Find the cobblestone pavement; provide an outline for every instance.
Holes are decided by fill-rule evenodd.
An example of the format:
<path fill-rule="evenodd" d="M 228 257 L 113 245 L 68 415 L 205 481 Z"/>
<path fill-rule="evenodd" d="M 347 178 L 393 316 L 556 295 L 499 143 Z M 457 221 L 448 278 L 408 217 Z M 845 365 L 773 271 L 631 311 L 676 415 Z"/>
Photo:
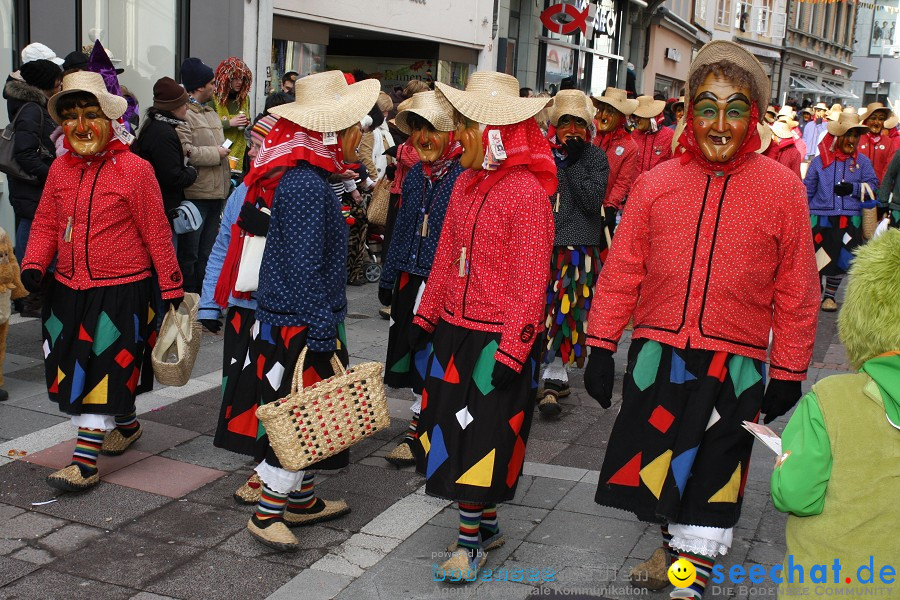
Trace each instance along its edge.
<path fill-rule="evenodd" d="M 182 388 L 161 387 L 138 398 L 139 417 L 145 429 L 143 438 L 121 457 L 100 457 L 101 485 L 85 494 L 57 494 L 43 482 L 47 474 L 70 462 L 74 430 L 45 395 L 39 321 L 12 318 L 5 371 L 10 400 L 0 405 L 0 598 L 165 598 L 394 599 L 443 597 L 517 599 L 545 596 L 626 598 L 637 595 L 624 577 L 631 566 L 647 558 L 658 544 L 658 527 L 635 521 L 629 514 L 594 504 L 593 494 L 604 449 L 617 409 L 604 411 L 585 394 L 579 373 L 573 376 L 573 392 L 560 419 L 548 422 L 536 414 L 516 500 L 499 508 L 507 543 L 487 558 L 493 579 L 461 587 L 434 581 L 434 567 L 445 559 L 446 546 L 456 538 L 457 515 L 449 503 L 423 495 L 423 479 L 410 468 L 397 470 L 384 460 L 408 424 L 411 395 L 391 390 L 392 427 L 353 447 L 350 467 L 318 477 L 318 493 L 325 498 L 346 498 L 353 511 L 339 520 L 298 530 L 302 550 L 292 554 L 269 553 L 244 531 L 251 509 L 234 503 L 231 496 L 254 466 L 243 457 L 212 447 L 219 406 L 222 337 L 207 334 L 190 383 Z M 722 563 L 775 565 L 784 554 L 784 517 L 774 510 L 767 495 L 772 453 L 757 445 L 748 479 L 743 515 L 735 530 L 735 545 Z M 374 285 L 348 289 L 351 311 L 346 322 L 352 361 L 384 360 L 388 323 L 378 317 Z M 822 314 L 809 383 L 850 369 L 836 337 L 834 315 Z M 744 598 L 776 595 L 773 585 L 710 587 L 706 598 Z M 619 380 L 627 347 L 616 354 Z M 668 598 L 668 590 L 648 595 L 655 600 Z M 783 417 L 774 424 L 779 431 L 787 421 Z"/>

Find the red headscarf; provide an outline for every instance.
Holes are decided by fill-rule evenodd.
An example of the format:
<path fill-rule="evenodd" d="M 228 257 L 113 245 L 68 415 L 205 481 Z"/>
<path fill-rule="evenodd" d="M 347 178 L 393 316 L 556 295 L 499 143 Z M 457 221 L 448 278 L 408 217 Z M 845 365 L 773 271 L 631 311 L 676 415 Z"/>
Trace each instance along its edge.
<path fill-rule="evenodd" d="M 423 174 L 433 182 L 443 177 L 450 168 L 454 160 L 463 154 L 463 149 L 460 143 L 456 141 L 454 132 L 449 133 L 448 143 L 440 157 L 431 163 L 422 162 Z"/>
<path fill-rule="evenodd" d="M 244 202 L 256 205 L 259 209 L 271 207 L 275 191 L 283 174 L 299 162 L 304 161 L 332 173 L 344 172 L 343 155 L 340 145 L 326 146 L 323 142 L 323 134 L 306 129 L 282 117 L 276 122 L 263 142 L 262 147 L 243 182 L 248 187 Z M 231 228 L 231 239 L 215 291 L 214 300 L 221 307 L 226 308 L 230 297 L 248 299 L 252 294 L 233 290 L 237 278 L 244 238 L 253 235 L 241 229 L 236 222 Z"/>
<path fill-rule="evenodd" d="M 818 145 L 820 158 L 822 162 L 823 168 L 827 168 L 830 164 L 836 160 L 842 162 L 852 157 L 856 163 L 857 161 L 858 149 L 851 155 L 844 152 L 839 148 L 836 147 L 838 138 L 827 132 L 823 139 Z"/>
<path fill-rule="evenodd" d="M 536 176 L 549 197 L 555 192 L 558 184 L 556 165 L 551 152 L 549 143 L 532 117 L 516 124 L 499 126 L 487 125 L 482 134 L 483 149 L 488 150 L 488 131 L 499 130 L 507 157 L 495 171 L 482 171 L 479 176 L 471 178 L 467 192 L 477 189 L 478 193 L 485 194 L 514 166 L 523 165 Z"/>
<path fill-rule="evenodd" d="M 761 147 L 761 140 L 756 125 L 759 121 L 759 111 L 755 101 L 751 107 L 751 111 L 749 129 L 741 145 L 735 155 L 726 162 L 713 162 L 708 160 L 700 148 L 693 131 L 693 102 L 691 99 L 686 107 L 685 113 L 686 123 L 684 130 L 678 140 L 678 144 L 684 151 L 681 157 L 681 164 L 686 164 L 692 160 L 697 160 L 705 170 L 730 173 L 742 164 Z"/>

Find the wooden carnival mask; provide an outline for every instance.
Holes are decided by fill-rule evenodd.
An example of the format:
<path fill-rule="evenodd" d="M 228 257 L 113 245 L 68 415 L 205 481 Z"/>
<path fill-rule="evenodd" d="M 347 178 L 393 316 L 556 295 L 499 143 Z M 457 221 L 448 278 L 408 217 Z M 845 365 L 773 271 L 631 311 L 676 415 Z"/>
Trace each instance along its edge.
<path fill-rule="evenodd" d="M 605 103 L 601 103 L 596 113 L 597 127 L 598 132 L 602 134 L 610 133 L 616 130 L 625 121 L 625 115 L 621 112 L 609 104 Z"/>
<path fill-rule="evenodd" d="M 482 133 L 483 127 L 476 122 L 470 120 L 457 111 L 455 116 L 455 120 L 457 124 L 456 134 L 456 138 L 461 144 L 463 148 L 463 153 L 460 158 L 460 162 L 463 167 L 477 170 L 481 170 L 485 154 L 482 142 Z"/>
<path fill-rule="evenodd" d="M 698 88 L 692 101 L 692 119 L 694 136 L 701 151 L 709 161 L 722 163 L 731 160 L 743 143 L 750 130 L 751 102 L 752 91 L 746 85 L 742 86 L 723 76 L 710 72 Z"/>
<path fill-rule="evenodd" d="M 344 162 L 349 163 L 355 163 L 359 162 L 357 150 L 361 141 L 362 133 L 359 123 L 357 123 L 338 133 L 338 139 L 343 155 Z"/>
<path fill-rule="evenodd" d="M 556 126 L 556 135 L 559 142 L 564 143 L 569 139 L 578 138 L 587 141 L 588 137 L 588 124 L 582 119 L 572 115 L 564 114 L 559 119 Z"/>
<path fill-rule="evenodd" d="M 73 151 L 80 156 L 90 156 L 95 155 L 103 151 L 107 145 L 112 135 L 112 123 L 102 111 L 97 100 L 78 103 L 74 106 L 60 111 L 62 129 Z"/>

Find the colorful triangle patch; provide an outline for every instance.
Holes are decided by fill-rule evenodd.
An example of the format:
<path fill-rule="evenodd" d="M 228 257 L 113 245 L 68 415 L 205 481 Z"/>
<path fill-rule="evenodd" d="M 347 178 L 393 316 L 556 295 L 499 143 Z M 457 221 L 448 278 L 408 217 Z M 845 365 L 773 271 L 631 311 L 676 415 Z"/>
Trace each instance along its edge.
<path fill-rule="evenodd" d="M 444 441 L 442 431 L 439 425 L 436 425 L 432 432 L 432 436 L 426 471 L 426 479 L 429 479 L 434 473 L 448 458 L 448 453 Z"/>
<path fill-rule="evenodd" d="M 642 391 L 646 390 L 655 382 L 662 354 L 662 346 L 657 342 L 653 340 L 648 340 L 643 346 L 638 354 L 632 374 L 636 386 Z"/>
<path fill-rule="evenodd" d="M 493 475 L 494 461 L 497 449 L 493 449 L 455 481 L 458 484 L 464 484 L 479 487 L 490 487 Z"/>
<path fill-rule="evenodd" d="M 83 324 L 79 326 L 79 333 L 78 337 L 79 341 L 93 342 L 93 340 L 89 334 L 85 331 Z"/>
<path fill-rule="evenodd" d="M 523 464 L 526 450 L 525 444 L 521 437 L 517 435 L 510 461 L 508 465 L 506 481 L 508 488 L 512 488 L 515 484 L 517 480 Z"/>
<path fill-rule="evenodd" d="M 51 312 L 49 318 L 44 322 L 44 326 L 50 336 L 52 343 L 55 344 L 63 328 L 61 321 Z"/>
<path fill-rule="evenodd" d="M 99 356 L 117 340 L 122 334 L 104 310 L 100 314 L 94 335 L 92 350 L 94 354 Z"/>
<path fill-rule="evenodd" d="M 518 436 L 521 430 L 522 425 L 524 420 L 524 411 L 520 411 L 509 419 L 509 424 L 513 431 L 516 436 Z"/>
<path fill-rule="evenodd" d="M 70 396 L 70 404 L 74 403 L 79 398 L 83 391 L 85 382 L 85 373 L 80 364 L 76 361 L 73 375 L 72 386 Z"/>
<path fill-rule="evenodd" d="M 235 333 L 239 333 L 241 325 L 241 313 L 235 310 L 232 315 L 230 323 L 233 328 Z"/>
<path fill-rule="evenodd" d="M 737 503 L 741 480 L 741 463 L 738 463 L 728 482 L 712 496 L 708 499 L 708 503 L 719 502 Z"/>
<path fill-rule="evenodd" d="M 721 382 L 723 382 L 727 374 L 726 360 L 728 356 L 728 353 L 724 351 L 716 351 L 710 364 L 708 371 L 708 376 L 717 378 Z"/>
<path fill-rule="evenodd" d="M 758 372 L 753 360 L 744 356 L 734 355 L 728 361 L 729 374 L 735 390 L 735 396 L 738 398 L 748 389 L 757 383 L 762 380 L 762 375 Z"/>
<path fill-rule="evenodd" d="M 698 450 L 699 445 L 680 454 L 671 460 L 671 469 L 680 495 L 683 495 L 687 480 L 690 476 L 692 466 Z"/>
<path fill-rule="evenodd" d="M 696 379 L 695 375 L 687 371 L 685 362 L 681 356 L 679 356 L 677 352 L 673 352 L 670 370 L 670 382 L 676 384 L 682 384 L 688 381 Z"/>
<path fill-rule="evenodd" d="M 428 454 L 431 446 L 428 436 L 427 432 L 426 432 L 419 436 L 419 440 L 423 448 L 426 455 Z"/>
<path fill-rule="evenodd" d="M 482 350 L 474 368 L 472 378 L 482 395 L 487 396 L 495 389 L 492 383 L 493 371 L 496 361 L 494 357 L 499 345 L 496 341 L 491 341 Z"/>
<path fill-rule="evenodd" d="M 652 461 L 639 472 L 641 479 L 658 500 L 659 498 L 668 473 L 672 455 L 672 450 L 667 450 Z"/>
<path fill-rule="evenodd" d="M 258 429 L 258 420 L 256 416 L 256 406 L 254 406 L 229 420 L 227 426 L 228 431 L 250 437 L 255 437 Z"/>
<path fill-rule="evenodd" d="M 633 487 L 637 487 L 640 483 L 641 453 L 639 452 L 612 476 L 607 483 Z"/>
<path fill-rule="evenodd" d="M 410 369 L 411 358 L 410 353 L 406 353 L 402 358 L 395 363 L 390 369 L 391 372 L 396 373 L 408 373 Z"/>
<path fill-rule="evenodd" d="M 82 404 L 88 404 L 99 405 L 108 403 L 108 374 L 84 397 Z"/>
<path fill-rule="evenodd" d="M 451 357 L 444 375 L 443 380 L 449 383 L 458 384 L 460 381 L 459 375 L 455 365 L 454 357 L 452 355 Z"/>

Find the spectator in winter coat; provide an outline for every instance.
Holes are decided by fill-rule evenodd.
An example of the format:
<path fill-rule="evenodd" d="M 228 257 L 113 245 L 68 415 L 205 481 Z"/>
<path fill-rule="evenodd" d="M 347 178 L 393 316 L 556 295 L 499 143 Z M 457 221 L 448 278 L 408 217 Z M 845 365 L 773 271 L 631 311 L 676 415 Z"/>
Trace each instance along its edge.
<path fill-rule="evenodd" d="M 4 91 L 16 134 L 14 140 L 14 157 L 22 171 L 32 179 L 24 179 L 11 176 L 8 179 L 10 200 L 15 216 L 15 255 L 20 264 L 24 258 L 33 219 L 52 163 L 55 156 L 54 145 L 50 137 L 57 126 L 46 109 L 48 99 L 59 89 L 62 73 L 58 65 L 48 59 L 39 59 L 23 64 L 20 71 L 23 81 L 12 79 L 6 84 Z M 41 297 L 39 292 L 29 294 L 22 302 L 21 315 L 31 317 L 40 317 Z"/>
<path fill-rule="evenodd" d="M 184 89 L 169 77 L 163 77 L 154 84 L 154 104 L 147 112 L 147 117 L 144 125 L 132 146 L 132 150 L 151 164 L 162 192 L 164 207 L 167 215 L 184 200 L 184 189 L 194 183 L 197 178 L 197 171 L 193 166 L 185 165 L 183 149 L 176 130 L 177 126 L 184 125 L 187 111 L 188 96 Z"/>

